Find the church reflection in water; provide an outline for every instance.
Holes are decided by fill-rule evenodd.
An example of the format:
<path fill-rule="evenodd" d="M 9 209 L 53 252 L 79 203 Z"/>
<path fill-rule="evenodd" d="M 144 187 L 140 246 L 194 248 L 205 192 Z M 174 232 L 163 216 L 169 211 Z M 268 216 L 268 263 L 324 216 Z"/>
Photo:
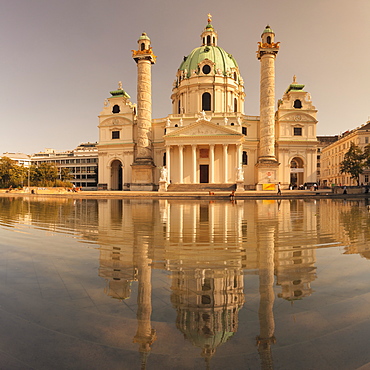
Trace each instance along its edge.
<path fill-rule="evenodd" d="M 171 301 L 173 309 L 177 311 L 176 326 L 188 341 L 201 349 L 201 355 L 208 365 L 217 348 L 232 338 L 238 329 L 238 314 L 245 301 L 244 282 L 245 275 L 257 275 L 259 279 L 259 331 L 256 335 L 256 342 L 262 368 L 266 369 L 272 366 L 271 345 L 275 343 L 273 309 L 275 298 L 275 277 L 279 291 L 277 297 L 293 301 L 312 294 L 310 284 L 315 278 L 315 250 L 305 242 L 292 238 L 297 230 L 307 229 L 312 245 L 320 243 L 315 233 L 316 223 L 314 210 L 315 204 L 305 204 L 293 201 L 280 204 L 274 201 L 263 201 L 249 202 L 247 207 L 243 200 L 235 203 L 193 201 L 183 202 L 163 200 L 156 201 L 136 200 L 127 201 L 117 200 L 99 202 L 98 242 L 100 246 L 100 268 L 99 275 L 107 280 L 106 293 L 113 298 L 125 299 L 130 297 L 132 281 L 138 282 L 137 311 L 138 328 L 134 340 L 139 346 L 143 369 L 157 334 L 151 323 L 152 269 L 162 269 L 171 273 Z M 306 218 L 298 220 L 293 215 L 303 211 L 307 212 Z"/>

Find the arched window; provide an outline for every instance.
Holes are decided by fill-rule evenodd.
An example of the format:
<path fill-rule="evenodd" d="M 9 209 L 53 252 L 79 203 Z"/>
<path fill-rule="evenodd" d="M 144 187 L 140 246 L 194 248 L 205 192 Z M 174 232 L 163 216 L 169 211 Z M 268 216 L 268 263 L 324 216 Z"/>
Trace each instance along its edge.
<path fill-rule="evenodd" d="M 178 114 L 181 114 L 181 102 L 179 98 L 178 105 Z"/>
<path fill-rule="evenodd" d="M 246 151 L 243 151 L 242 158 L 242 164 L 244 165 L 248 165 L 248 156 Z"/>
<path fill-rule="evenodd" d="M 211 94 L 207 92 L 202 94 L 202 110 L 205 111 L 211 111 Z"/>
<path fill-rule="evenodd" d="M 271 44 L 271 36 L 267 36 L 267 43 L 270 44 Z"/>
<path fill-rule="evenodd" d="M 301 100 L 297 99 L 294 101 L 294 108 L 298 108 L 298 109 L 302 108 L 302 105 Z"/>
<path fill-rule="evenodd" d="M 237 98 L 234 98 L 234 112 L 237 112 L 238 110 L 238 103 Z"/>
<path fill-rule="evenodd" d="M 166 166 L 166 153 L 163 153 L 163 166 Z"/>
<path fill-rule="evenodd" d="M 119 113 L 120 112 L 120 108 L 119 105 L 114 105 L 112 111 L 112 113 Z"/>
<path fill-rule="evenodd" d="M 141 43 L 141 51 L 144 51 L 145 49 L 145 43 Z"/>
<path fill-rule="evenodd" d="M 207 37 L 207 45 L 210 46 L 211 44 L 211 37 L 209 34 Z"/>

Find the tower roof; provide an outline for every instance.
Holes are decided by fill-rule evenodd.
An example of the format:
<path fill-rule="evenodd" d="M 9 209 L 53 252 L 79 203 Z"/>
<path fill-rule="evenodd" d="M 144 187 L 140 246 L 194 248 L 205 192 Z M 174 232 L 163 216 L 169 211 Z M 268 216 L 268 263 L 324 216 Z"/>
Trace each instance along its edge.
<path fill-rule="evenodd" d="M 301 84 L 298 84 L 296 80 L 296 76 L 294 74 L 293 79 L 293 81 L 289 86 L 285 92 L 286 93 L 287 93 L 293 90 L 296 91 L 302 91 L 305 86 L 306 85 Z"/>
<path fill-rule="evenodd" d="M 273 33 L 275 32 L 271 29 L 269 25 L 267 25 L 264 30 L 262 34 L 269 33 Z"/>
<path fill-rule="evenodd" d="M 122 82 L 120 80 L 118 84 L 118 89 L 110 92 L 113 97 L 116 97 L 121 96 L 130 99 L 130 96 L 123 90 L 122 86 Z"/>
<path fill-rule="evenodd" d="M 139 40 L 150 40 L 150 39 L 144 31 L 141 36 L 140 35 Z"/>

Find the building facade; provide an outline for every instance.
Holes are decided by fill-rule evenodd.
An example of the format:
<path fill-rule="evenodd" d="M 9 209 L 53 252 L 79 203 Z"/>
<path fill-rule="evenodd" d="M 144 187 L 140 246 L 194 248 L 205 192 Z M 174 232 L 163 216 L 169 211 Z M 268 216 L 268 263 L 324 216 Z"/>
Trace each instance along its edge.
<path fill-rule="evenodd" d="M 258 46 L 257 57 L 260 62 L 260 116 L 249 116 L 244 113 L 244 82 L 237 63 L 233 56 L 218 45 L 218 36 L 209 17 L 207 24 L 201 35 L 201 46 L 197 47 L 182 61 L 176 74 L 172 89 L 172 111 L 166 118 L 156 119 L 151 118 L 151 69 L 156 60 L 147 35 L 143 33 L 138 42 L 138 50 L 133 50 L 133 56 L 138 68 L 137 104 L 132 103 L 129 96 L 123 89 L 121 83 L 106 101 L 99 117 L 99 187 L 111 190 L 175 190 L 177 186 L 186 185 L 194 188 L 206 188 L 210 185 L 228 188 L 233 187 L 238 191 L 253 189 L 272 189 L 279 182 L 286 187 L 290 184 L 298 185 L 316 181 L 317 146 L 316 131 L 316 109 L 313 105 L 310 94 L 304 91 L 304 85 L 298 84 L 295 77 L 278 103 L 277 111 L 275 104 L 275 61 L 281 44 L 275 41 L 275 32 L 268 26 L 264 29 Z"/>
<path fill-rule="evenodd" d="M 28 167 L 30 166 L 32 162 L 31 160 L 31 156 L 27 154 L 21 153 L 20 152 L 12 153 L 6 152 L 1 155 L 2 157 L 6 157 L 10 159 L 16 163 L 16 164 L 21 166 Z"/>
<path fill-rule="evenodd" d="M 31 156 L 31 162 L 34 164 L 39 165 L 43 163 L 51 163 L 55 164 L 60 172 L 62 168 L 67 168 L 72 176 L 70 182 L 77 187 L 83 190 L 97 190 L 98 162 L 98 154 L 96 146 L 96 143 L 82 143 L 75 149 L 67 151 L 56 151 L 53 149 L 47 149 L 43 152 L 36 153 Z"/>
<path fill-rule="evenodd" d="M 325 147 L 337 141 L 339 137 L 338 135 L 333 135 L 329 136 L 318 136 L 317 138 L 318 142 L 317 153 L 317 184 L 321 187 L 323 183 L 322 180 L 322 169 L 321 162 L 322 152 Z"/>
<path fill-rule="evenodd" d="M 345 132 L 339 136 L 337 141 L 334 142 L 322 149 L 321 162 L 321 174 L 322 184 L 328 186 L 336 185 L 347 186 L 357 186 L 357 181 L 351 178 L 349 173 L 340 173 L 340 165 L 349 149 L 352 143 L 358 146 L 362 151 L 370 142 L 370 120 L 365 124 L 361 125 L 361 126 L 350 131 Z M 370 169 L 366 168 L 360 176 L 360 184 L 369 185 L 370 173 Z"/>

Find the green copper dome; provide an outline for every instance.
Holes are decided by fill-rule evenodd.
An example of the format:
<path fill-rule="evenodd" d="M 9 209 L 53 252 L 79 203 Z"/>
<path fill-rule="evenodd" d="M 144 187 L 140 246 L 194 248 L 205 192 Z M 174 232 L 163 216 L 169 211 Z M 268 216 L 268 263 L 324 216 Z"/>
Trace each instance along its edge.
<path fill-rule="evenodd" d="M 139 40 L 150 40 L 150 39 L 144 31 L 141 36 L 140 35 Z"/>
<path fill-rule="evenodd" d="M 237 62 L 232 55 L 227 53 L 225 50 L 218 46 L 202 46 L 197 48 L 196 48 L 186 57 L 184 59 L 179 68 L 180 71 L 187 71 L 186 77 L 190 77 L 194 70 L 198 73 L 198 65 L 206 59 L 207 59 L 215 63 L 214 70 L 216 71 L 220 70 L 223 75 L 226 75 L 228 71 L 230 71 L 233 69 L 238 68 Z"/>
<path fill-rule="evenodd" d="M 274 31 L 269 27 L 271 26 L 267 25 L 263 32 L 263 34 L 266 33 L 274 33 Z"/>

